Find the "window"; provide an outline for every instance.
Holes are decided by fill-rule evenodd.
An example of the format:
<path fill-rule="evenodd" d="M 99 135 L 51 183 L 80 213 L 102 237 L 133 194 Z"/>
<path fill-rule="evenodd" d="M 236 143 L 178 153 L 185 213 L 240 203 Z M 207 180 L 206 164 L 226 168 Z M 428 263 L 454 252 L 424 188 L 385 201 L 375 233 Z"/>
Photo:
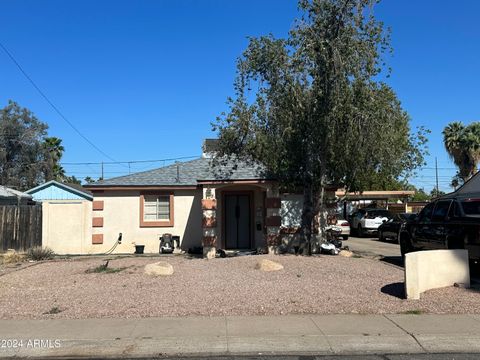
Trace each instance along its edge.
<path fill-rule="evenodd" d="M 147 193 L 140 196 L 140 227 L 152 227 L 173 226 L 173 194 L 151 194 Z"/>
<path fill-rule="evenodd" d="M 460 213 L 460 211 L 458 203 L 455 201 L 453 201 L 452 205 L 450 208 L 449 213 L 449 217 L 452 218 L 457 218 L 461 216 Z"/>
<path fill-rule="evenodd" d="M 379 217 L 383 217 L 392 218 L 392 214 L 387 210 L 371 210 L 373 211 L 368 211 L 366 217 L 370 219 L 373 219 Z"/>
<path fill-rule="evenodd" d="M 452 201 L 438 201 L 436 204 L 435 209 L 432 216 L 432 221 L 443 221 L 445 218 L 448 212 L 451 202 Z"/>
<path fill-rule="evenodd" d="M 480 199 L 474 198 L 476 199 L 466 199 L 461 202 L 464 213 L 468 216 L 472 216 L 472 215 L 476 216 L 480 215 Z"/>
<path fill-rule="evenodd" d="M 433 211 L 434 203 L 430 203 L 423 209 L 419 215 L 419 221 L 422 222 L 430 222 L 432 213 Z"/>

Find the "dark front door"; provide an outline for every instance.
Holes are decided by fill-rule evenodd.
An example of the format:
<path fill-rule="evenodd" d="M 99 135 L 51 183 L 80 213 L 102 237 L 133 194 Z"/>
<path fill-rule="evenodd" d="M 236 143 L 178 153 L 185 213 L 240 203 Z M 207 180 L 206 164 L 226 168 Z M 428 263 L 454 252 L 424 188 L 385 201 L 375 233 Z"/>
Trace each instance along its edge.
<path fill-rule="evenodd" d="M 247 194 L 226 194 L 224 198 L 225 216 L 225 249 L 251 249 L 251 227 L 250 196 Z"/>

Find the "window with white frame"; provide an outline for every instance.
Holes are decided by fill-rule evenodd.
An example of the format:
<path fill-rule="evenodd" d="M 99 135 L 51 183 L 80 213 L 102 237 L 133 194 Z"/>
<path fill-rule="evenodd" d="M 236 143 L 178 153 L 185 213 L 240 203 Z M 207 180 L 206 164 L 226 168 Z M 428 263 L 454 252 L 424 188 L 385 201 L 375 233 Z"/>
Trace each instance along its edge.
<path fill-rule="evenodd" d="M 170 221 L 170 195 L 144 195 L 144 213 L 144 221 Z"/>

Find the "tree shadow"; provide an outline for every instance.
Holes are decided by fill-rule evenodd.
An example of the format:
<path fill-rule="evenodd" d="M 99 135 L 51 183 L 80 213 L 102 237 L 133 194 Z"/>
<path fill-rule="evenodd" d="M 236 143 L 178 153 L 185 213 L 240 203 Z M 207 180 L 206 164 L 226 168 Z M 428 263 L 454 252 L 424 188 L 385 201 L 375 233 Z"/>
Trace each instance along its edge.
<path fill-rule="evenodd" d="M 405 287 L 403 282 L 396 282 L 398 283 L 394 283 L 386 285 L 381 288 L 381 292 L 388 295 L 399 298 L 400 299 L 405 299 Z"/>

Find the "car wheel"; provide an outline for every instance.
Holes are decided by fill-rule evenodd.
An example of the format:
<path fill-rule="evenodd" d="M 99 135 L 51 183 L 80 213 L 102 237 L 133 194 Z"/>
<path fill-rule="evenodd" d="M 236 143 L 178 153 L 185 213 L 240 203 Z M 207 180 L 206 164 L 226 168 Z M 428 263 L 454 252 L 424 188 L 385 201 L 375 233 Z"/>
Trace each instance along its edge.
<path fill-rule="evenodd" d="M 342 238 L 344 240 L 348 240 L 349 236 L 347 235 L 343 235 Z"/>
<path fill-rule="evenodd" d="M 360 237 L 364 237 L 364 233 L 361 225 L 359 224 L 357 228 L 357 236 Z"/>
<path fill-rule="evenodd" d="M 402 235 L 400 238 L 400 250 L 403 261 L 404 259 L 406 254 L 414 251 L 414 249 L 411 243 L 410 238 L 406 235 Z"/>

